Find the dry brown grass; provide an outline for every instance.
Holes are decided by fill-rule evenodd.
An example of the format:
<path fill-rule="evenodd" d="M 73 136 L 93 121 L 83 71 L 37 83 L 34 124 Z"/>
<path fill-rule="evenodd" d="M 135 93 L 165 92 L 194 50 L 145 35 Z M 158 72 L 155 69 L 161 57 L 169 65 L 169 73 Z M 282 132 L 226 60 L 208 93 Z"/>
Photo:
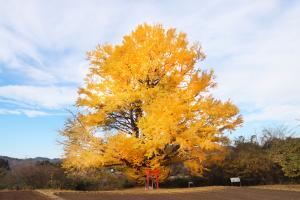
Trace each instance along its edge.
<path fill-rule="evenodd" d="M 35 190 L 38 192 L 52 200 L 65 200 L 61 198 L 56 195 L 54 190 Z"/>
<path fill-rule="evenodd" d="M 173 188 L 171 189 L 161 188 L 157 190 L 146 190 L 143 188 L 135 188 L 122 190 L 114 191 L 109 191 L 107 192 L 120 193 L 177 193 L 194 192 L 206 192 L 219 190 L 223 190 L 226 188 L 223 186 L 210 186 L 206 187 L 201 187 L 183 188 Z"/>
<path fill-rule="evenodd" d="M 53 194 L 63 192 L 68 192 L 89 193 L 109 193 L 124 194 L 128 194 L 132 193 L 136 194 L 149 193 L 176 193 L 195 192 L 207 192 L 214 191 L 223 190 L 227 187 L 223 186 L 209 186 L 205 187 L 201 187 L 183 188 L 179 188 L 169 189 L 161 188 L 157 190 L 156 189 L 152 190 L 145 190 L 143 187 L 126 189 L 121 190 L 101 191 L 84 191 L 64 190 L 41 190 L 45 193 L 51 193 Z"/>
<path fill-rule="evenodd" d="M 265 189 L 274 190 L 278 190 L 293 191 L 300 192 L 300 185 L 264 185 L 262 186 L 252 186 L 251 188 Z"/>
<path fill-rule="evenodd" d="M 182 188 L 168 189 L 162 188 L 158 190 L 146 190 L 142 187 L 138 188 L 125 189 L 121 190 L 103 191 L 85 191 L 63 190 L 39 190 L 37 191 L 45 195 L 54 200 L 62 200 L 62 198 L 58 197 L 61 193 L 71 193 L 69 194 L 79 193 L 80 195 L 89 194 L 104 194 L 111 195 L 115 194 L 117 195 L 124 194 L 128 195 L 132 194 L 136 195 L 151 194 L 158 194 L 191 193 L 205 193 L 215 191 L 226 191 L 226 189 L 231 190 L 239 189 L 239 187 L 221 186 L 210 186 L 206 187 L 200 187 L 186 188 Z M 278 190 L 293 191 L 300 192 L 300 185 L 263 185 L 265 186 L 261 186 L 241 187 L 244 188 L 254 188 L 259 189 L 274 190 Z"/>
<path fill-rule="evenodd" d="M 223 186 L 210 186 L 206 187 L 201 187 L 185 188 L 181 188 L 169 189 L 161 188 L 157 190 L 145 190 L 143 187 L 126 189 L 121 190 L 101 191 L 84 191 L 64 190 L 59 190 L 47 189 L 35 190 L 38 192 L 46 196 L 51 199 L 56 200 L 61 200 L 63 199 L 58 196 L 60 192 L 61 193 L 84 193 L 95 194 L 99 193 L 104 194 L 102 193 L 117 194 L 165 194 L 180 193 L 199 192 L 203 192 L 218 191 L 223 190 L 226 188 Z"/>

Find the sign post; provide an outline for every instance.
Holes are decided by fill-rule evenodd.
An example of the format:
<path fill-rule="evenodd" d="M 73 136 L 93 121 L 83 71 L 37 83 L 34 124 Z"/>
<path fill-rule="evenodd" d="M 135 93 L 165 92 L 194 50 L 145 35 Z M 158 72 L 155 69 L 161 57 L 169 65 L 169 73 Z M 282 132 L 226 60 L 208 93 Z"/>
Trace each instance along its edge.
<path fill-rule="evenodd" d="M 241 188 L 241 179 L 238 177 L 232 177 L 231 179 L 230 177 L 231 185 L 234 183 L 239 183 Z"/>

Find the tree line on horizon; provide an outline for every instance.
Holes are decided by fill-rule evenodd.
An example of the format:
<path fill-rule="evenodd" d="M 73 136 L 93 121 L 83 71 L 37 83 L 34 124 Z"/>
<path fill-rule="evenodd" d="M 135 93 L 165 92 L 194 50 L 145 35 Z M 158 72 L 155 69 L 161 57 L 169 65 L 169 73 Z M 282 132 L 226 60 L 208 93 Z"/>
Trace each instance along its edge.
<path fill-rule="evenodd" d="M 254 135 L 249 138 L 241 136 L 232 141 L 232 145 L 227 146 L 223 160 L 204 163 L 205 170 L 202 176 L 194 176 L 192 172 L 181 163 L 177 163 L 170 166 L 170 172 L 165 180 L 161 184 L 162 187 L 188 187 L 188 182 L 192 181 L 195 186 L 222 185 L 230 185 L 229 177 L 240 177 L 243 185 L 280 184 L 285 184 L 300 183 L 300 138 L 291 137 L 286 129 L 280 127 L 275 129 L 263 129 L 261 137 Z M 131 187 L 140 185 L 127 177 L 122 168 L 102 168 L 92 169 L 79 173 L 70 173 L 64 170 L 61 162 L 56 163 L 52 163 L 48 161 L 39 161 L 35 163 L 20 165 L 11 167 L 6 159 L 0 159 L 0 189 L 32 189 L 49 188 L 62 189 L 85 190 L 98 190 L 117 189 Z"/>

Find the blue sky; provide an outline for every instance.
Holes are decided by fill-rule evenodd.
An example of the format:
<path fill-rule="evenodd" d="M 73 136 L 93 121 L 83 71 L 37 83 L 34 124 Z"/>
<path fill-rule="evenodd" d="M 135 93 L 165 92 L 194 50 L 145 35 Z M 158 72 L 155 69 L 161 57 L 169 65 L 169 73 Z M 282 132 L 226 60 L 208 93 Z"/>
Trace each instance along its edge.
<path fill-rule="evenodd" d="M 225 100 L 229 98 L 240 108 L 245 120 L 244 126 L 231 134 L 232 138 L 241 135 L 250 135 L 258 132 L 265 127 L 286 125 L 299 131 L 300 117 L 300 25 L 300 1 L 284 0 L 214 1 L 90 1 L 52 0 L 29 1 L 0 0 L 0 146 L 0 155 L 4 155 L 22 158 L 39 156 L 62 157 L 63 147 L 56 142 L 62 139 L 57 132 L 62 128 L 64 121 L 68 115 L 65 109 L 72 109 L 76 96 L 76 90 L 81 85 L 88 68 L 85 52 L 94 48 L 97 44 L 110 43 L 116 44 L 137 25 L 141 23 L 161 23 L 166 27 L 174 27 L 181 31 L 186 32 L 190 41 L 200 41 L 208 58 L 199 65 L 205 69 L 214 69 L 218 86 L 213 92 L 216 97 Z"/>

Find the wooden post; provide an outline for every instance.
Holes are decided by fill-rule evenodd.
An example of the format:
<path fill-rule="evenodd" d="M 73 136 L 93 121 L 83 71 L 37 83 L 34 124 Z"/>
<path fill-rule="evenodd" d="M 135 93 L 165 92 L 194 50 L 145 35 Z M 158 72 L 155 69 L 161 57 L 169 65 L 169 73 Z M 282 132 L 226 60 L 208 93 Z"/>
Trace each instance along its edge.
<path fill-rule="evenodd" d="M 159 189 L 158 174 L 156 174 L 155 178 L 156 176 L 156 188 Z"/>
<path fill-rule="evenodd" d="M 148 170 L 146 170 L 146 189 L 149 189 L 149 175 L 150 175 Z"/>

